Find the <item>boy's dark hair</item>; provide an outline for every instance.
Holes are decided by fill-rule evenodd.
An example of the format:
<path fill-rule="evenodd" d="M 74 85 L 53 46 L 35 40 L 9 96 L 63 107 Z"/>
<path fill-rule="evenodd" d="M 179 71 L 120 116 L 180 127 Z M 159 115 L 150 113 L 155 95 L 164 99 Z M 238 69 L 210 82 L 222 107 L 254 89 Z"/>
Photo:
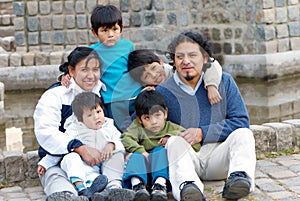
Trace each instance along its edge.
<path fill-rule="evenodd" d="M 74 70 L 75 68 L 75 66 L 82 60 L 87 58 L 86 65 L 91 59 L 95 59 L 99 60 L 100 64 L 101 67 L 102 63 L 102 62 L 98 54 L 91 48 L 83 46 L 79 46 L 81 47 L 77 47 L 67 56 L 68 61 L 64 63 L 59 66 L 59 70 L 64 73 L 67 74 L 69 73 L 68 66 L 71 66 Z M 101 68 L 100 69 L 101 71 Z"/>
<path fill-rule="evenodd" d="M 75 96 L 75 97 L 71 104 L 72 110 L 77 118 L 78 121 L 82 122 L 83 120 L 83 113 L 84 109 L 90 109 L 90 110 L 94 109 L 99 105 L 103 110 L 103 103 L 100 97 L 96 94 L 92 92 L 83 92 L 79 94 Z"/>
<path fill-rule="evenodd" d="M 184 32 L 180 33 L 177 37 L 176 36 L 168 46 L 168 53 L 167 57 L 173 62 L 174 62 L 175 54 L 175 50 L 178 45 L 183 42 L 189 42 L 196 43 L 200 46 L 200 50 L 204 56 L 205 55 L 208 54 L 209 58 L 208 59 L 209 62 L 207 63 L 214 62 L 209 59 L 212 57 L 211 43 L 210 45 L 209 41 L 205 37 L 198 33 L 187 31 L 189 32 Z M 208 67 L 211 65 L 209 64 L 210 65 L 206 67 Z"/>
<path fill-rule="evenodd" d="M 159 63 L 161 61 L 159 57 L 153 52 L 150 50 L 145 49 L 142 49 L 138 50 L 131 51 L 128 57 L 128 65 L 127 63 L 128 70 L 132 78 L 136 81 L 142 84 L 144 83 L 141 80 L 142 73 L 144 72 L 144 66 L 150 64 L 154 62 L 158 62 Z"/>
<path fill-rule="evenodd" d="M 149 90 L 151 91 L 144 90 L 146 91 L 142 91 L 137 97 L 135 101 L 135 106 L 136 116 L 140 117 L 144 114 L 152 114 L 159 111 L 165 111 L 167 107 L 166 106 L 165 100 L 163 96 L 158 92 L 154 90 Z"/>
<path fill-rule="evenodd" d="M 98 29 L 101 27 L 112 28 L 117 23 L 120 27 L 122 32 L 122 25 L 123 27 L 122 19 L 122 15 L 119 9 L 113 5 L 96 5 L 92 12 L 91 18 L 90 18 L 92 29 L 96 32 L 94 33 L 98 34 Z"/>

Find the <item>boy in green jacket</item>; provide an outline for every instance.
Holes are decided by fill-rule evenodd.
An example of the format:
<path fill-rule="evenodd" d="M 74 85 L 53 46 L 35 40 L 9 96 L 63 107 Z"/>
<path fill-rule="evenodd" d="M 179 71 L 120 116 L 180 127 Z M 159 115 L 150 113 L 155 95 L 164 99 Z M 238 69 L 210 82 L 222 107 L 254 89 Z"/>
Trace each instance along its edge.
<path fill-rule="evenodd" d="M 167 188 L 170 189 L 170 185 L 168 173 L 168 161 L 166 151 L 164 147 L 166 144 L 169 137 L 178 135 L 185 130 L 185 128 L 166 120 L 168 112 L 163 96 L 158 92 L 154 90 L 149 91 L 145 90 L 138 95 L 135 102 L 136 119 L 131 124 L 122 136 L 122 142 L 126 151 L 130 153 L 126 166 L 125 172 L 123 176 L 123 184 L 125 188 L 133 189 L 136 193 L 135 200 L 150 200 L 150 195 L 152 200 L 167 200 Z M 151 188 L 151 196 L 146 189 L 147 184 L 149 184 Z M 200 150 L 200 143 L 192 147 L 196 150 Z M 151 178 L 147 177 L 151 174 Z M 147 170 L 149 167 L 149 173 Z"/>

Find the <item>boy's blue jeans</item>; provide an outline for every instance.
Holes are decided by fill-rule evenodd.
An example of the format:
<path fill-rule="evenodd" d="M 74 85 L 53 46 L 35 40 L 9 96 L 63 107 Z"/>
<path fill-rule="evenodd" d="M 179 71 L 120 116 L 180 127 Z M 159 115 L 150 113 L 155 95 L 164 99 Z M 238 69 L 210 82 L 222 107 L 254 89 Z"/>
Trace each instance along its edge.
<path fill-rule="evenodd" d="M 152 185 L 155 181 L 157 177 L 162 177 L 169 181 L 169 178 L 167 152 L 165 148 L 161 146 L 159 146 L 155 148 L 149 153 L 149 172 L 148 170 L 147 163 L 145 158 L 141 153 L 137 152 L 135 152 L 132 154 L 127 162 L 124 174 L 123 175 L 123 187 L 128 189 L 132 189 L 131 180 L 132 177 L 137 177 L 143 181 L 145 185 L 150 184 L 152 187 Z M 151 177 L 151 184 L 148 178 L 148 173 Z"/>

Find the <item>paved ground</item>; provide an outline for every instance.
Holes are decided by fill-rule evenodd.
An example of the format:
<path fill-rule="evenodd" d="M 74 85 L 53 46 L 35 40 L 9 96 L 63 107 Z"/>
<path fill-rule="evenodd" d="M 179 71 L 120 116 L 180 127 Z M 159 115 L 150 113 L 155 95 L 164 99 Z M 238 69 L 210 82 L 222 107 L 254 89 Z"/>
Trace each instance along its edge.
<path fill-rule="evenodd" d="M 264 160 L 257 160 L 256 179 L 256 187 L 255 191 L 242 200 L 258 200 L 269 201 L 273 200 L 280 201 L 296 201 L 296 200 L 300 201 L 300 154 L 296 154 L 288 156 L 280 156 L 276 158 L 272 158 Z M 22 188 L 18 186 L 13 187 L 0 189 L 0 201 L 44 201 L 46 196 L 44 194 L 41 187 Z M 223 188 L 224 181 L 214 181 L 212 182 L 205 182 L 205 194 L 208 200 L 212 201 L 223 200 L 220 196 Z"/>

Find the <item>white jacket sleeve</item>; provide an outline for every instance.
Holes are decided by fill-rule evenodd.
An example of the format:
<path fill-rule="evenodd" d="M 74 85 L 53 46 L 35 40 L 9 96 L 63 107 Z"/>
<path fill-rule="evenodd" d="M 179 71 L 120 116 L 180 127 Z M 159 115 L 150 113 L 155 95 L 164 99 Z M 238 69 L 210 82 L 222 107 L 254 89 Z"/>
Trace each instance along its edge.
<path fill-rule="evenodd" d="M 61 113 L 63 101 L 62 100 L 62 94 L 64 90 L 58 89 L 60 87 L 56 87 L 45 92 L 41 97 L 35 109 L 33 116 L 34 120 L 34 124 L 35 134 L 38 142 L 41 147 L 47 151 L 52 154 L 64 154 L 68 153 L 67 147 L 69 143 L 72 139 L 72 137 L 65 134 L 59 131 L 59 127 L 61 124 Z"/>
<path fill-rule="evenodd" d="M 54 166 L 58 164 L 62 157 L 48 155 L 48 153 L 46 156 L 41 159 L 38 163 L 38 165 L 44 166 L 43 167 L 47 170 L 49 168 Z"/>
<path fill-rule="evenodd" d="M 114 126 L 114 122 L 113 119 L 107 118 L 105 118 L 107 122 L 103 128 L 103 132 L 107 141 L 109 142 L 113 142 L 115 144 L 115 148 L 114 152 L 121 151 L 125 153 L 125 149 L 121 141 L 121 134 L 119 130 Z"/>
<path fill-rule="evenodd" d="M 221 81 L 222 73 L 222 68 L 218 61 L 216 60 L 214 60 L 214 61 L 209 68 L 207 68 L 206 72 L 204 74 L 204 83 L 206 89 L 209 85 L 211 85 L 215 86 L 218 90 L 219 85 Z"/>

